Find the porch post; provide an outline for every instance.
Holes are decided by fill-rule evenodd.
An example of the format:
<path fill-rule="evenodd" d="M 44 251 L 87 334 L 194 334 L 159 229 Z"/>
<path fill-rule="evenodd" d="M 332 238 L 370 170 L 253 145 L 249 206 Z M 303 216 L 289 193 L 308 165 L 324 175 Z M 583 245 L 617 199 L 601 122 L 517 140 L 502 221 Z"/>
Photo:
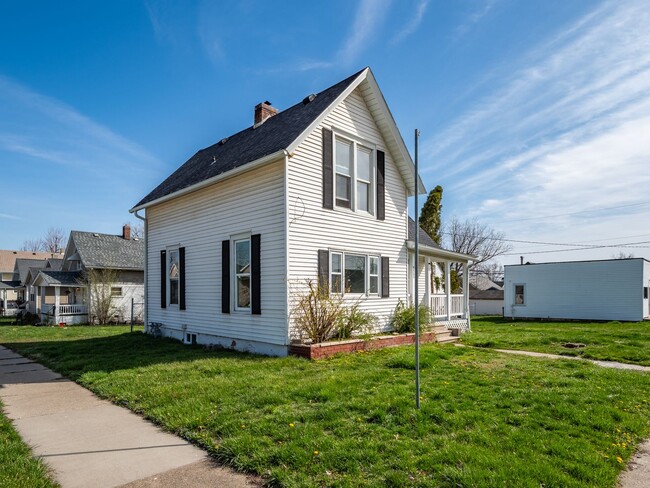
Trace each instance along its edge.
<path fill-rule="evenodd" d="M 59 322 L 59 318 L 60 298 L 60 287 L 56 286 L 55 288 L 54 286 L 55 296 L 55 300 L 54 319 L 56 324 L 60 323 Z"/>
<path fill-rule="evenodd" d="M 446 305 L 446 317 L 448 323 L 451 319 L 451 285 L 450 266 L 450 262 L 445 260 L 445 283 Z"/>
<path fill-rule="evenodd" d="M 431 290 L 431 262 L 429 257 L 425 257 L 425 277 L 426 281 L 425 286 L 425 305 L 427 308 L 431 308 L 431 302 L 430 298 Z"/>
<path fill-rule="evenodd" d="M 468 264 L 466 261 L 463 265 L 463 310 L 463 318 L 469 319 L 469 277 Z"/>

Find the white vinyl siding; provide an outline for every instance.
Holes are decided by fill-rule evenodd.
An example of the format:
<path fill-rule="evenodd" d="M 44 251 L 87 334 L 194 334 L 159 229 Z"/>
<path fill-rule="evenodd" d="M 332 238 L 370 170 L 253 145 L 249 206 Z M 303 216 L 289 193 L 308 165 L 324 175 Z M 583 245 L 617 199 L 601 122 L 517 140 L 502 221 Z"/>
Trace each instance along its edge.
<path fill-rule="evenodd" d="M 643 287 L 650 279 L 649 271 L 644 275 L 644 268 L 650 270 L 647 262 L 642 259 L 627 259 L 623 260 L 612 260 L 505 266 L 504 313 L 506 317 L 517 317 L 596 320 L 641 320 L 648 312 L 644 312 Z M 516 286 L 524 284 L 524 304 L 516 304 Z"/>
<path fill-rule="evenodd" d="M 228 347 L 233 341 L 247 341 L 282 346 L 287 345 L 285 224 L 284 159 L 256 169 L 147 209 L 148 229 L 149 286 L 148 291 L 149 304 L 148 321 L 162 323 L 179 337 L 183 326 L 191 333 L 197 333 L 199 342 L 210 343 L 211 337 L 226 338 Z M 240 234 L 261 234 L 261 315 L 237 313 L 231 308 L 231 314 L 222 314 L 221 297 L 222 280 L 221 267 L 222 242 Z M 186 311 L 175 308 L 160 309 L 160 251 L 174 245 L 185 247 L 185 287 Z M 231 285 L 231 299 L 236 289 Z M 253 346 L 250 350 L 266 352 Z M 231 274 L 235 269 L 231 263 Z"/>
<path fill-rule="evenodd" d="M 306 280 L 317 278 L 318 249 L 344 250 L 346 253 L 389 257 L 390 297 L 382 298 L 375 296 L 363 298 L 359 307 L 376 315 L 379 319 L 378 328 L 384 330 L 388 329 L 388 320 L 400 298 L 404 303 L 407 299 L 407 252 L 405 244 L 407 236 L 407 214 L 405 185 L 358 88 L 333 110 L 296 150 L 289 160 L 288 186 L 289 238 L 289 276 L 290 288 L 295 295 L 304 291 Z M 332 211 L 322 207 L 322 126 L 332 129 L 335 137 L 341 133 L 373 145 L 379 150 L 385 151 L 386 216 L 384 222 L 367 213 L 353 212 L 336 206 Z M 372 205 L 374 209 L 375 192 L 373 187 Z M 359 297 L 351 295 L 350 304 Z"/>

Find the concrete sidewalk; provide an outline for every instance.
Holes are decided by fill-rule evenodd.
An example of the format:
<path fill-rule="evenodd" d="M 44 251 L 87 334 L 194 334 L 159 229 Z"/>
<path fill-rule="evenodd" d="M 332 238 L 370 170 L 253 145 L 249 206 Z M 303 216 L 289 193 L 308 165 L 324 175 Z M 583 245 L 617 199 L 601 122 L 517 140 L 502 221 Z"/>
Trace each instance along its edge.
<path fill-rule="evenodd" d="M 125 485 L 132 487 L 169 487 L 182 485 L 186 488 L 197 487 L 247 487 L 259 485 L 256 480 L 210 462 L 206 453 L 183 440 L 162 430 L 130 411 L 98 398 L 84 388 L 41 365 L 0 346 L 0 398 L 4 404 L 4 410 L 25 442 L 32 448 L 34 455 L 43 459 L 52 469 L 55 478 L 63 488 L 84 487 L 115 487 Z"/>

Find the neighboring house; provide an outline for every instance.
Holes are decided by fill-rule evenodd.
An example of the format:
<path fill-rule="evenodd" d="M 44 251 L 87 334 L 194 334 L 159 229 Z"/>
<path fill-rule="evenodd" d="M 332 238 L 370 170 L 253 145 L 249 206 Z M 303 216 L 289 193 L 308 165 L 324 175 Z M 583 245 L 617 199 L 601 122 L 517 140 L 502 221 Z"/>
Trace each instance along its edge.
<path fill-rule="evenodd" d="M 499 282 L 493 281 L 483 274 L 470 275 L 470 284 L 469 294 L 470 310 L 472 315 L 503 315 L 504 299 L 503 282 Z"/>
<path fill-rule="evenodd" d="M 130 227 L 125 225 L 121 236 L 88 232 L 72 231 L 61 263 L 49 262 L 45 268 L 28 268 L 25 284 L 29 294 L 27 308 L 31 312 L 40 314 L 42 323 L 83 323 L 95 321 L 94 308 L 95 293 L 98 287 L 110 292 L 114 313 L 113 320 L 120 322 L 130 321 L 132 316 L 134 320 L 142 321 L 144 296 L 144 241 L 130 238 Z M 91 270 L 111 273 L 115 279 L 103 285 L 93 282 Z"/>
<path fill-rule="evenodd" d="M 505 316 L 515 318 L 540 318 L 565 319 L 639 321 L 650 317 L 650 262 L 642 258 L 546 263 L 505 266 Z"/>
<path fill-rule="evenodd" d="M 24 289 L 21 284 L 18 271 L 16 268 L 16 261 L 26 259 L 38 263 L 45 263 L 45 260 L 53 257 L 53 253 L 48 253 L 28 251 L 0 250 L 0 309 L 7 309 L 7 302 L 22 302 L 24 299 Z"/>
<path fill-rule="evenodd" d="M 254 125 L 198 152 L 130 210 L 136 213 L 146 208 L 147 278 L 146 324 L 173 338 L 275 355 L 286 355 L 290 341 L 298 336 L 291 313 L 298 297 L 305 293 L 308 279 L 338 293 L 378 317 L 378 329 L 388 330 L 390 317 L 399 302 L 412 302 L 415 271 L 413 240 L 415 225 L 408 218 L 407 199 L 415 193 L 427 193 L 421 182 L 415 188 L 414 165 L 369 67 L 279 113 L 268 101 L 255 107 Z M 428 289 L 430 261 L 461 261 L 466 265 L 471 256 L 441 250 L 430 239 L 420 246 L 421 257 L 418 267 L 420 303 L 431 305 L 433 298 Z M 461 330 L 470 327 L 467 294 L 438 300 L 446 309 L 437 308 L 438 322 Z"/>

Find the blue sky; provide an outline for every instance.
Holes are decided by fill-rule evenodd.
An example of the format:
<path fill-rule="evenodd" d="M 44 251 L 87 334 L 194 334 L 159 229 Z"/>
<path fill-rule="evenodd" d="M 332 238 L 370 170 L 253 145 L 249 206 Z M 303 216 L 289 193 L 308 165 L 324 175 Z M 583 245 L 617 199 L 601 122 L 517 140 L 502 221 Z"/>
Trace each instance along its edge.
<path fill-rule="evenodd" d="M 118 233 L 123 223 L 134 220 L 127 210 L 195 152 L 251 124 L 254 104 L 267 99 L 281 110 L 369 64 L 373 70 L 409 147 L 414 127 L 421 129 L 421 174 L 427 187 L 444 185 L 444 217 L 476 217 L 502 231 L 512 240 L 558 243 L 553 245 L 514 243 L 513 256 L 504 256 L 502 263 L 517 263 L 519 253 L 534 261 L 607 258 L 621 251 L 650 258 L 650 12 L 644 0 L 600 2 L 592 1 L 439 0 L 294 2 L 128 1 L 107 2 L 16 2 L 5 4 L 0 19 L 0 249 L 18 248 L 26 240 L 42 236 L 49 227 Z M 572 247 L 614 245 L 635 242 L 638 247 L 551 252 Z"/>

